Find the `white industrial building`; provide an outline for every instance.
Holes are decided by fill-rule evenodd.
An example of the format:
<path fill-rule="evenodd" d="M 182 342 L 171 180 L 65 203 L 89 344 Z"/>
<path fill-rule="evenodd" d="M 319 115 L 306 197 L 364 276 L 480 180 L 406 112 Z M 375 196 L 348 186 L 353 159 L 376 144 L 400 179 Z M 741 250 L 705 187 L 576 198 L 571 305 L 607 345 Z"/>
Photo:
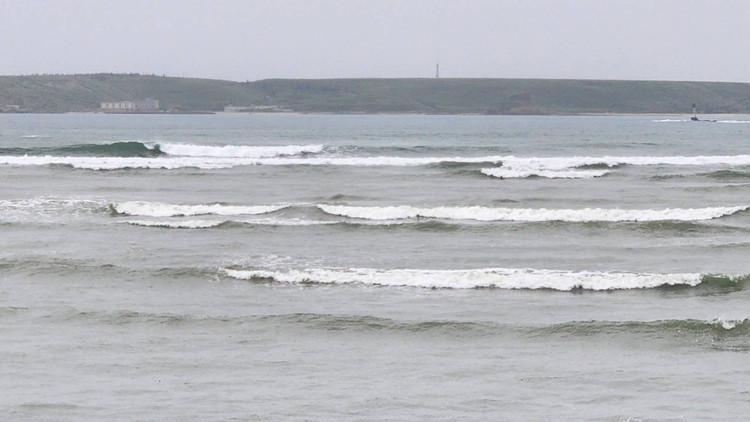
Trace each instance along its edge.
<path fill-rule="evenodd" d="M 100 108 L 105 111 L 130 111 L 134 112 L 147 111 L 159 111 L 159 101 L 152 99 L 146 99 L 142 100 L 125 101 L 113 102 L 100 102 Z"/>

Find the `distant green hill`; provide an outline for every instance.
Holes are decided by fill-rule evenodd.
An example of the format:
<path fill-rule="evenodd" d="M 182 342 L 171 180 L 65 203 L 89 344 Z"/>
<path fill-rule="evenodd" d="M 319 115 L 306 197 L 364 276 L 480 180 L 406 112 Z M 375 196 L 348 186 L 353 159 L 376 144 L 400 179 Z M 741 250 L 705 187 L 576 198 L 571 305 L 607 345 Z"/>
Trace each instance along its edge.
<path fill-rule="evenodd" d="M 34 112 L 58 112 L 97 111 L 101 102 L 151 98 L 158 99 L 162 110 L 179 111 L 222 111 L 226 105 L 275 105 L 301 112 L 347 113 L 516 114 L 649 113 L 689 113 L 693 103 L 698 103 L 700 113 L 750 113 L 750 83 L 632 81 L 509 79 L 353 79 L 295 80 L 275 79 L 244 83 L 218 80 L 119 74 L 92 74 L 88 75 L 64 75 L 0 76 L 0 109 Z"/>
<path fill-rule="evenodd" d="M 23 110 L 44 112 L 96 111 L 100 102 L 129 100 L 149 98 L 159 99 L 161 109 L 194 110 L 221 110 L 227 103 L 245 104 L 260 100 L 255 98 L 245 84 L 235 82 L 214 80 L 136 75 L 108 74 L 90 74 L 92 75 L 28 76 L 0 76 L 0 106 L 19 105 Z"/>

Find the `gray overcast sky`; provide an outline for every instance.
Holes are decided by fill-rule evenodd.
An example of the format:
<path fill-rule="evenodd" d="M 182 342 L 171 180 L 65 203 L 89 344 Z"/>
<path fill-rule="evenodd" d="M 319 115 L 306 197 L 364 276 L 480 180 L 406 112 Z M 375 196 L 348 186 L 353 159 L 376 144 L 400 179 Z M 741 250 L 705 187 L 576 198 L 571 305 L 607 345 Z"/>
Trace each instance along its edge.
<path fill-rule="evenodd" d="M 269 78 L 434 77 L 436 59 L 440 61 L 442 77 L 571 78 L 738 81 L 750 82 L 750 0 L 541 0 L 451 1 L 405 0 L 401 1 L 311 0 L 262 1 L 246 0 L 132 0 L 0 0 L 0 74 L 132 72 L 227 79 L 242 81 Z"/>

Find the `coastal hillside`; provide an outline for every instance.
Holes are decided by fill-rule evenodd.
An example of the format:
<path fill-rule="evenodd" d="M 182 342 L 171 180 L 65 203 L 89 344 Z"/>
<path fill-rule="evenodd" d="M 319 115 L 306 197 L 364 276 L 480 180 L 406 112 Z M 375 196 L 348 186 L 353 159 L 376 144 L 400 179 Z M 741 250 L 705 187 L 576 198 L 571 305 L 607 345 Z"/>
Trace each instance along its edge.
<path fill-rule="evenodd" d="M 245 84 L 229 81 L 130 74 L 90 74 L 88 75 L 60 75 L 0 76 L 0 107 L 18 106 L 20 110 L 31 112 L 81 112 L 98 110 L 101 102 L 131 100 L 149 98 L 158 99 L 162 110 L 194 111 L 221 110 L 228 103 L 241 104 L 257 101 Z"/>
<path fill-rule="evenodd" d="M 750 113 L 750 83 L 631 81 L 507 79 L 346 79 L 306 80 L 274 79 L 246 82 L 131 74 L 89 74 L 85 75 L 56 75 L 0 76 L 0 110 L 14 112 L 85 112 L 98 111 L 101 102 L 157 98 L 161 110 L 178 112 L 221 111 L 228 105 L 260 111 L 292 110 L 299 112 L 347 113 L 508 114 L 657 113 L 690 113 L 693 102 L 698 104 L 699 113 Z"/>

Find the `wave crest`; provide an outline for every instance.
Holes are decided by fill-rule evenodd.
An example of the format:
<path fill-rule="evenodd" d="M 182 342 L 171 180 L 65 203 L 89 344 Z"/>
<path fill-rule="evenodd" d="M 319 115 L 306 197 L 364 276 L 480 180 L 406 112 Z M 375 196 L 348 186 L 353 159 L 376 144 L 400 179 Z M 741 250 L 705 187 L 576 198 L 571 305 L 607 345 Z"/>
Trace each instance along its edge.
<path fill-rule="evenodd" d="M 83 157 L 87 156 L 92 157 L 157 157 L 163 155 L 158 145 L 150 146 L 141 142 L 133 141 L 122 141 L 120 142 L 72 145 L 56 147 L 12 148 L 0 149 L 0 155 L 23 156 L 68 156 Z"/>
<path fill-rule="evenodd" d="M 305 157 L 299 154 L 316 154 L 325 150 L 322 145 L 256 146 L 207 146 L 183 144 L 169 144 L 149 146 L 135 141 L 104 146 L 86 146 L 80 154 L 71 152 L 60 155 L 60 151 L 40 150 L 33 154 L 15 149 L 11 150 L 0 150 L 0 165 L 30 166 L 35 165 L 67 165 L 77 168 L 95 170 L 108 170 L 141 168 L 154 169 L 169 169 L 188 168 L 217 169 L 256 165 L 281 166 L 359 166 L 363 167 L 384 166 L 414 166 L 437 165 L 451 167 L 456 165 L 502 163 L 500 169 L 482 169 L 485 174 L 496 177 L 532 177 L 579 178 L 600 177 L 605 175 L 604 171 L 622 165 L 669 165 L 692 166 L 725 165 L 735 166 L 750 165 L 750 155 L 722 156 L 675 156 L 655 157 L 647 156 L 615 157 L 611 156 L 593 157 L 517 157 L 513 156 L 451 157 L 404 157 L 400 156 L 332 157 L 319 156 Z M 88 149 L 101 148 L 107 149 L 106 153 L 99 154 L 92 150 L 82 153 Z M 127 149 L 132 148 L 130 152 L 116 152 L 115 148 Z"/>
<path fill-rule="evenodd" d="M 396 167 L 413 166 L 420 166 L 441 163 L 498 163 L 502 157 L 390 157 L 386 156 L 372 157 L 312 157 L 308 158 L 294 157 L 278 157 L 262 158 L 207 156 L 118 157 L 74 156 L 55 156 L 51 155 L 35 156 L 0 155 L 0 165 L 21 166 L 66 165 L 81 169 L 94 170 L 147 169 L 164 169 L 168 170 L 185 168 L 214 169 L 223 169 L 244 166 L 262 165 L 269 166 L 348 166 L 371 167 L 392 166 Z"/>
<path fill-rule="evenodd" d="M 484 168 L 480 170 L 482 174 L 502 179 L 517 178 L 527 178 L 536 177 L 558 179 L 584 179 L 602 177 L 610 172 L 606 170 L 523 170 L 516 170 L 504 168 Z"/>
<path fill-rule="evenodd" d="M 165 228 L 188 229 L 201 229 L 217 227 L 226 223 L 226 220 L 216 220 L 212 221 L 208 220 L 194 220 L 172 221 L 137 220 L 128 220 L 122 222 L 124 223 L 139 226 Z"/>
<path fill-rule="evenodd" d="M 287 208 L 290 205 L 248 206 L 237 206 L 217 204 L 203 205 L 182 205 L 147 202 L 123 202 L 125 203 L 110 204 L 110 208 L 114 214 L 133 216 L 158 217 L 177 217 L 186 216 L 209 215 L 234 216 L 235 215 L 254 215 L 270 213 Z"/>
<path fill-rule="evenodd" d="M 234 145 L 215 146 L 184 144 L 172 144 L 166 143 L 160 145 L 161 151 L 172 156 L 195 157 L 262 158 L 286 156 L 291 156 L 303 154 L 315 154 L 324 151 L 324 145 L 296 145 L 274 146 L 256 146 Z"/>
<path fill-rule="evenodd" d="M 269 280 L 282 283 L 297 284 L 354 284 L 432 288 L 469 289 L 484 288 L 517 289 L 546 289 L 568 291 L 580 289 L 597 291 L 606 290 L 635 289 L 653 288 L 663 286 L 683 285 L 692 287 L 701 284 L 707 276 L 696 273 L 678 273 L 674 274 L 574 271 L 493 268 L 468 270 L 431 270 L 409 269 L 386 270 L 363 268 L 323 268 L 299 270 L 270 270 L 262 269 L 242 270 L 226 268 L 220 271 L 232 278 L 247 280 Z M 735 278 L 724 276 L 725 279 L 732 280 Z"/>
<path fill-rule="evenodd" d="M 431 218 L 453 220 L 540 222 L 556 221 L 575 222 L 621 222 L 632 221 L 636 222 L 655 221 L 697 221 L 714 219 L 747 210 L 750 206 L 724 207 L 716 207 L 689 209 L 633 210 L 589 208 L 583 209 L 552 209 L 494 208 L 475 206 L 453 207 L 420 208 L 408 206 L 362 207 L 320 204 L 318 208 L 328 214 L 368 220 L 394 220 L 424 218 Z"/>

